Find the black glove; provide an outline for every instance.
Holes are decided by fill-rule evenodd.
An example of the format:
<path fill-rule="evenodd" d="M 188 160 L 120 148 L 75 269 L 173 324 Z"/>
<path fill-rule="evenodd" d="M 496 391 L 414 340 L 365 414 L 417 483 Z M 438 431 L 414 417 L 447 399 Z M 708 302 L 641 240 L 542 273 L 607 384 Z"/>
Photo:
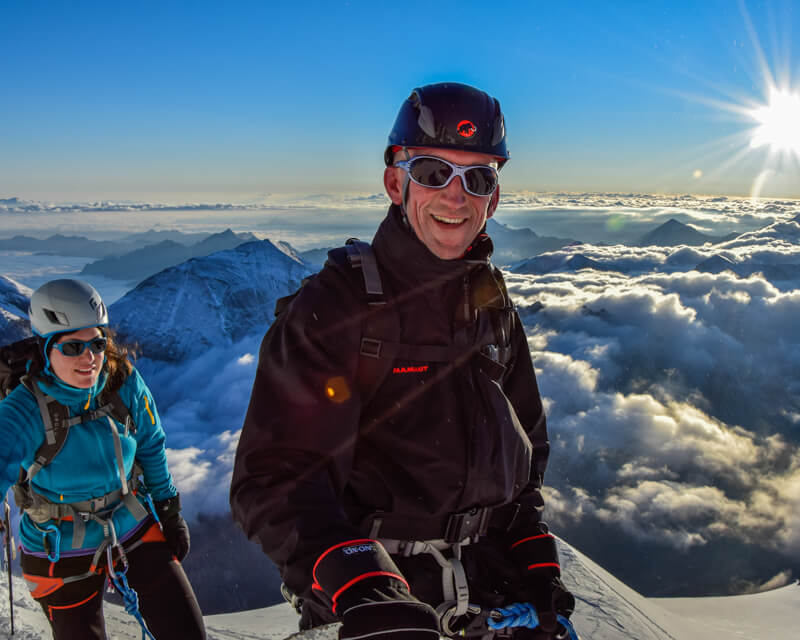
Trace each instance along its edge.
<path fill-rule="evenodd" d="M 554 537 L 544 528 L 542 532 L 536 531 L 533 535 L 520 537 L 510 544 L 510 551 L 521 573 L 520 592 L 516 596 L 523 602 L 530 602 L 536 609 L 540 623 L 534 631 L 542 632 L 541 639 L 566 637 L 565 628 L 557 620 L 557 614 L 568 618 L 572 614 L 575 604 L 574 596 L 566 589 L 560 579 L 560 564 Z"/>
<path fill-rule="evenodd" d="M 313 589 L 328 600 L 333 612 L 340 616 L 343 622 L 339 635 L 340 640 L 359 638 L 366 640 L 439 640 L 438 616 L 432 608 L 411 595 L 406 581 L 384 547 L 377 540 L 361 539 L 335 545 L 320 555 L 313 569 L 314 580 Z"/>
<path fill-rule="evenodd" d="M 168 546 L 179 562 L 185 558 L 190 549 L 190 537 L 188 525 L 180 514 L 181 507 L 179 494 L 172 497 L 155 503 L 155 510 Z"/>

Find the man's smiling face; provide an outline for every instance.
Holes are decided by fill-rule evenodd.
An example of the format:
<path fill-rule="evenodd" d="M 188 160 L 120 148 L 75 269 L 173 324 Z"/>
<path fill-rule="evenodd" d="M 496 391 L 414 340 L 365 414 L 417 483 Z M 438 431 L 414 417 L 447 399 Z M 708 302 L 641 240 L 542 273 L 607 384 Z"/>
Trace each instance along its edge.
<path fill-rule="evenodd" d="M 499 187 L 489 196 L 473 196 L 465 191 L 460 178 L 456 177 L 444 188 L 432 188 L 421 186 L 410 180 L 406 207 L 406 211 L 409 222 L 416 235 L 433 254 L 443 259 L 455 259 L 461 257 L 484 226 L 487 219 L 494 213 L 499 199 Z M 497 160 L 490 155 L 465 151 L 422 147 L 408 150 L 409 156 L 413 157 L 418 155 L 435 156 L 459 165 L 490 165 L 497 167 Z M 402 205 L 405 170 L 395 167 L 387 167 L 383 181 L 393 204 Z M 398 153 L 395 160 L 406 158 Z"/>

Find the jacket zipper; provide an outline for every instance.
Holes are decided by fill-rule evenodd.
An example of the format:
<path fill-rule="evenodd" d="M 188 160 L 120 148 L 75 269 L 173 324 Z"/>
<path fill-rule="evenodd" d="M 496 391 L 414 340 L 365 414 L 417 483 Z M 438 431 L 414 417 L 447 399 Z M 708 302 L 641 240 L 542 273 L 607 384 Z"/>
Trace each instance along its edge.
<path fill-rule="evenodd" d="M 464 488 L 464 492 L 467 492 L 474 470 L 475 463 L 478 455 L 477 449 L 478 439 L 474 420 L 469 420 L 467 444 L 467 461 Z M 464 276 L 462 280 L 464 300 L 464 319 L 465 323 L 464 332 L 465 337 L 469 336 L 471 332 L 469 328 L 471 319 L 470 290 L 470 286 L 469 271 Z M 476 396 L 477 389 L 474 378 L 472 365 L 469 361 L 461 371 L 466 377 L 472 392 L 469 396 L 474 400 Z M 471 347 L 471 340 L 467 339 L 467 348 Z"/>

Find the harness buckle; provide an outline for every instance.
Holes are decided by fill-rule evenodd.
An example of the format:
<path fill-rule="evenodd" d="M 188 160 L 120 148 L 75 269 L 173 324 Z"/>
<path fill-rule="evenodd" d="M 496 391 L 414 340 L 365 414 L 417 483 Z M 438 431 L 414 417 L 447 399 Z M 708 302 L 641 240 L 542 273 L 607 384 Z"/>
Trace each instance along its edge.
<path fill-rule="evenodd" d="M 377 359 L 381 357 L 380 356 L 382 341 L 370 338 L 362 337 L 361 344 L 360 353 L 365 356 Z"/>
<path fill-rule="evenodd" d="M 453 513 L 449 516 L 445 529 L 444 539 L 447 543 L 452 544 L 462 542 L 467 539 L 473 542 L 477 541 L 479 537 L 484 535 L 488 528 L 489 519 L 492 509 L 488 507 L 482 508 L 474 508 L 468 511 Z"/>
<path fill-rule="evenodd" d="M 496 363 L 500 363 L 500 351 L 497 345 L 493 344 L 486 344 L 481 347 L 480 352 L 482 354 L 491 360 Z"/>
<path fill-rule="evenodd" d="M 105 501 L 101 499 L 91 499 L 87 502 L 89 502 L 89 511 L 93 512 L 97 512 L 105 506 Z"/>

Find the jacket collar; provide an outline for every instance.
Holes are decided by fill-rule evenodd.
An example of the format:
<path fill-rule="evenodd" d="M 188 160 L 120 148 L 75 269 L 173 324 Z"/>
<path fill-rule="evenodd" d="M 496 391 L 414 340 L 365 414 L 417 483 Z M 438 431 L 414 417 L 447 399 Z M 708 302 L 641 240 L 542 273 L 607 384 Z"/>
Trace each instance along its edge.
<path fill-rule="evenodd" d="M 492 241 L 483 229 L 461 259 L 445 260 L 434 255 L 416 236 L 405 220 L 399 206 L 391 205 L 373 240 L 373 246 L 382 266 L 388 269 L 396 280 L 410 286 L 435 283 L 453 279 L 464 275 L 477 265 L 488 265 L 493 248 Z"/>
<path fill-rule="evenodd" d="M 87 410 L 96 407 L 96 401 L 97 395 L 104 389 L 107 379 L 107 372 L 101 371 L 97 381 L 92 387 L 85 389 L 77 388 L 67 384 L 55 377 L 47 375 L 38 378 L 38 385 L 40 389 L 63 405 L 75 410 Z"/>

